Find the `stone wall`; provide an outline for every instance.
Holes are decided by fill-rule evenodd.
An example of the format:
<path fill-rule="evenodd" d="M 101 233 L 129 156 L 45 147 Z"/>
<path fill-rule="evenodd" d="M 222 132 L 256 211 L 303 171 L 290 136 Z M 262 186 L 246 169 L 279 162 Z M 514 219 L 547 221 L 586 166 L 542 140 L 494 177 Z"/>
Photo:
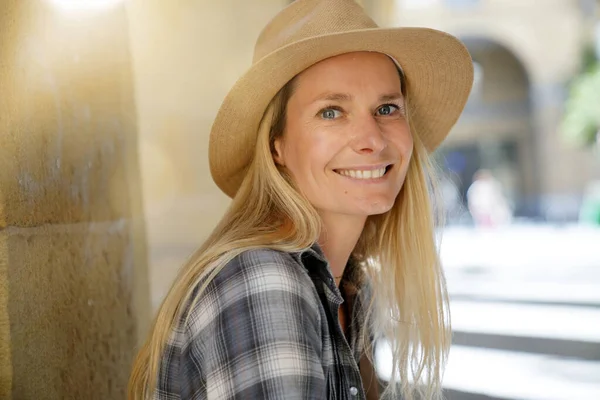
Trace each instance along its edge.
<path fill-rule="evenodd" d="M 0 399 L 124 399 L 131 361 L 140 335 L 146 332 L 149 318 L 144 233 L 142 218 L 137 151 L 137 128 L 126 10 L 123 5 L 104 10 L 63 10 L 48 2 L 29 0 L 2 0 L 0 18 L 0 256 Z"/>

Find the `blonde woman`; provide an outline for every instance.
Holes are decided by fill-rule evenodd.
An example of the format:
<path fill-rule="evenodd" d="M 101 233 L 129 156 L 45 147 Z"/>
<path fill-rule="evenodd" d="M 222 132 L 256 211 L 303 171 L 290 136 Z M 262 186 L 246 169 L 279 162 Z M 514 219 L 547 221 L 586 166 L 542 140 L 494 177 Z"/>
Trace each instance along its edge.
<path fill-rule="evenodd" d="M 450 344 L 446 289 L 434 239 L 435 221 L 430 195 L 433 180 L 427 155 L 444 139 L 462 111 L 472 84 L 472 62 L 464 46 L 456 38 L 438 31 L 419 28 L 380 29 L 353 0 L 297 0 L 278 14 L 264 29 L 257 41 L 253 65 L 231 90 L 218 112 L 210 136 L 210 166 L 214 181 L 233 201 L 220 223 L 181 272 L 162 305 L 148 339 L 136 359 L 130 383 L 130 399 L 362 399 L 382 396 L 435 399 L 441 396 L 441 378 Z M 392 342 L 395 377 L 381 394 L 371 361 L 372 345 L 380 337 Z"/>

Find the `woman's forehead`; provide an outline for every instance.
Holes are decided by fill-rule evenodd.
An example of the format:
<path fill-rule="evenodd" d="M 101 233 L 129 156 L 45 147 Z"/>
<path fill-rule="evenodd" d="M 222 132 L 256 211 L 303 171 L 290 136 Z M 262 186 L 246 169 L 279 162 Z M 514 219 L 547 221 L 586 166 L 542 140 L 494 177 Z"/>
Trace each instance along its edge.
<path fill-rule="evenodd" d="M 307 69 L 299 74 L 302 75 L 331 70 L 353 70 L 358 66 L 376 68 L 398 69 L 397 63 L 390 57 L 385 54 L 376 52 L 368 52 L 354 52 L 342 54 L 325 59 L 307 68 Z"/>
<path fill-rule="evenodd" d="M 392 89 L 401 92 L 401 73 L 395 61 L 385 54 L 373 52 L 356 52 L 354 53 L 347 53 L 329 58 L 311 66 L 299 74 L 293 81 L 294 91 L 298 89 L 309 90 L 319 90 L 323 92 L 343 92 L 344 88 L 358 87 L 362 85 L 375 89 L 379 88 L 389 93 Z"/>

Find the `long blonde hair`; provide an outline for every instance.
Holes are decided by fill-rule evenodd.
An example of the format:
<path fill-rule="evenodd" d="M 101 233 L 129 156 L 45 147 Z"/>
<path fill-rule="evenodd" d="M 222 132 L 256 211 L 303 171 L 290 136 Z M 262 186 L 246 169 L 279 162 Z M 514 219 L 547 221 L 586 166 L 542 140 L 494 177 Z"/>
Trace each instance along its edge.
<path fill-rule="evenodd" d="M 374 297 L 368 311 L 369 326 L 362 327 L 364 332 L 373 332 L 390 342 L 393 354 L 393 373 L 384 395 L 396 396 L 399 391 L 409 400 L 416 394 L 432 399 L 441 398 L 441 378 L 450 345 L 450 332 L 447 295 L 435 241 L 435 222 L 431 200 L 431 189 L 434 176 L 427 151 L 413 131 L 414 149 L 404 185 L 392 209 L 383 215 L 369 217 L 352 257 L 364 267 Z M 277 94 L 269 105 L 260 124 L 254 158 L 234 199 L 217 227 L 181 270 L 160 308 L 148 338 L 140 350 L 134 364 L 128 390 L 130 400 L 146 400 L 151 397 L 157 382 L 161 359 L 168 337 L 189 305 L 207 286 L 212 278 L 234 257 L 247 250 L 266 247 L 287 252 L 302 251 L 316 242 L 322 229 L 321 221 L 316 211 L 303 195 L 296 190 L 288 176 L 276 166 L 272 155 L 274 139 L 283 134 L 287 102 L 293 89 L 293 79 Z"/>

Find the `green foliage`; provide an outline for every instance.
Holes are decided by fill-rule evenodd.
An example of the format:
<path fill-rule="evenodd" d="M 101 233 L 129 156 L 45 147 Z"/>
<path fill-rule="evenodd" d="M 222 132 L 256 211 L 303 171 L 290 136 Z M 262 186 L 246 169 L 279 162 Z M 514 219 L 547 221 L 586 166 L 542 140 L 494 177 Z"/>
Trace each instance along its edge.
<path fill-rule="evenodd" d="M 582 73 L 587 72 L 593 69 L 597 65 L 598 61 L 596 55 L 596 50 L 595 46 L 591 43 L 587 44 L 589 45 L 584 46 L 582 57 L 581 70 Z"/>
<path fill-rule="evenodd" d="M 595 143 L 597 134 L 600 130 L 600 63 L 596 62 L 596 64 L 581 75 L 576 78 L 572 83 L 569 96 L 567 100 L 561 128 L 565 140 L 574 145 L 580 147 L 586 147 L 591 146 Z"/>

